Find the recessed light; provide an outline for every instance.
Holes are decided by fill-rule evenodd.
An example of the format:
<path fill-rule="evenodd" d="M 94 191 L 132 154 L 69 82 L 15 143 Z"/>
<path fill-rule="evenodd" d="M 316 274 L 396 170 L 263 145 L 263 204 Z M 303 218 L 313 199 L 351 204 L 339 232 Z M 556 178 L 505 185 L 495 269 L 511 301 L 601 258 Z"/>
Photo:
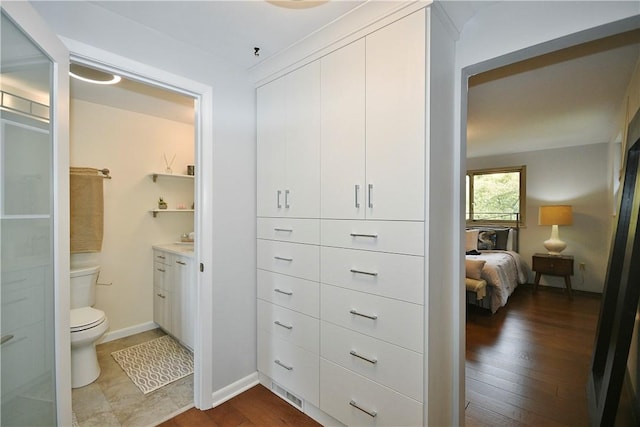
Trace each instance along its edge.
<path fill-rule="evenodd" d="M 94 84 L 109 85 L 116 84 L 121 81 L 121 77 L 113 74 L 90 68 L 77 64 L 71 64 L 70 67 L 69 75 L 74 78 L 82 81 Z"/>

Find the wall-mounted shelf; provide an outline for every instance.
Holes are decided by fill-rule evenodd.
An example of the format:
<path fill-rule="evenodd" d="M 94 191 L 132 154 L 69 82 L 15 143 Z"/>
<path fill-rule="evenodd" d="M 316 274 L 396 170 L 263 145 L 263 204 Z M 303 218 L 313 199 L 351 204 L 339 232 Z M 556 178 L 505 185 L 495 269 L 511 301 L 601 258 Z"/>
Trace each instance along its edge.
<path fill-rule="evenodd" d="M 193 213 L 195 209 L 154 209 L 150 211 L 155 219 L 158 213 L 173 212 L 189 212 Z"/>
<path fill-rule="evenodd" d="M 158 177 L 179 178 L 194 179 L 193 175 L 176 174 L 160 173 L 151 173 L 150 175 L 154 183 L 155 182 L 157 181 Z"/>

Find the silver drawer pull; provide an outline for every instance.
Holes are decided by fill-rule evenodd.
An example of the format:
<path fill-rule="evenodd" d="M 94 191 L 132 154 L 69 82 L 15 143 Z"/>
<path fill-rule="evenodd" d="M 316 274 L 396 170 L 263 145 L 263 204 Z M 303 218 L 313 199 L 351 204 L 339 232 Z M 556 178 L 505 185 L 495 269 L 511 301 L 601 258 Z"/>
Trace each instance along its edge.
<path fill-rule="evenodd" d="M 293 368 L 292 366 L 288 366 L 278 360 L 275 360 L 274 363 L 290 371 L 294 369 Z"/>
<path fill-rule="evenodd" d="M 164 273 L 165 271 L 166 273 L 166 270 L 158 268 L 157 269 L 157 270 Z"/>
<path fill-rule="evenodd" d="M 375 320 L 379 317 L 376 315 L 369 315 L 361 313 L 360 313 L 354 309 L 353 309 L 349 311 L 351 312 L 350 313 L 354 315 L 366 318 L 373 320 Z"/>
<path fill-rule="evenodd" d="M 274 231 L 279 232 L 289 232 L 289 233 L 293 232 L 293 229 L 283 228 L 274 228 Z"/>
<path fill-rule="evenodd" d="M 367 410 L 359 406 L 355 401 L 351 400 L 349 403 L 351 406 L 365 413 L 371 417 L 374 418 L 377 416 L 377 412 L 375 411 L 373 411 Z"/>
<path fill-rule="evenodd" d="M 158 292 L 157 296 L 164 299 L 167 297 L 163 295 L 159 293 Z"/>
<path fill-rule="evenodd" d="M 285 208 L 290 208 L 289 199 L 290 190 L 285 190 Z"/>
<path fill-rule="evenodd" d="M 370 272 L 354 269 L 350 269 L 350 272 L 358 274 L 368 275 L 373 276 L 378 276 L 378 273 L 376 272 Z"/>
<path fill-rule="evenodd" d="M 373 208 L 372 194 L 373 190 L 373 184 L 369 184 L 368 187 L 368 206 L 369 208 Z"/>
<path fill-rule="evenodd" d="M 161 255 L 158 255 L 157 258 L 162 259 L 166 259 L 166 257 Z"/>
<path fill-rule="evenodd" d="M 354 233 L 350 233 L 350 236 L 355 237 L 359 237 L 372 238 L 377 239 L 379 235 L 375 234 L 370 234 Z"/>
<path fill-rule="evenodd" d="M 6 343 L 14 338 L 14 335 L 9 334 L 1 337 L 0 341 L 0 345 L 2 345 Z"/>
<path fill-rule="evenodd" d="M 26 278 L 23 278 L 15 280 L 11 281 L 9 281 L 2 283 L 5 285 L 9 285 L 19 283 L 26 281 Z"/>
<path fill-rule="evenodd" d="M 282 206 L 280 201 L 280 197 L 282 192 L 281 190 L 277 190 L 277 207 L 279 210 Z"/>
<path fill-rule="evenodd" d="M 354 350 L 352 350 L 350 351 L 350 355 L 351 355 L 358 358 L 363 360 L 372 364 L 377 364 L 377 359 L 374 359 L 363 356 L 359 354 Z"/>
<path fill-rule="evenodd" d="M 360 208 L 359 197 L 359 195 L 360 185 L 355 185 L 355 208 Z"/>
<path fill-rule="evenodd" d="M 282 323 L 281 322 L 276 320 L 274 323 L 275 324 L 282 327 L 287 329 L 289 330 L 293 329 L 293 326 L 291 325 L 286 325 Z"/>
<path fill-rule="evenodd" d="M 293 261 L 293 258 L 289 258 L 277 256 L 274 256 L 274 259 L 279 260 L 291 262 Z"/>
<path fill-rule="evenodd" d="M 28 297 L 23 297 L 18 299 L 10 301 L 3 301 L 3 306 L 8 306 L 12 304 L 15 304 L 22 301 L 28 300 Z"/>
<path fill-rule="evenodd" d="M 293 295 L 293 292 L 289 291 L 284 291 L 277 288 L 275 288 L 274 291 L 275 292 L 290 296 Z"/>
<path fill-rule="evenodd" d="M 176 261 L 176 263 L 181 265 L 186 266 L 187 264 L 186 262 L 178 261 Z"/>

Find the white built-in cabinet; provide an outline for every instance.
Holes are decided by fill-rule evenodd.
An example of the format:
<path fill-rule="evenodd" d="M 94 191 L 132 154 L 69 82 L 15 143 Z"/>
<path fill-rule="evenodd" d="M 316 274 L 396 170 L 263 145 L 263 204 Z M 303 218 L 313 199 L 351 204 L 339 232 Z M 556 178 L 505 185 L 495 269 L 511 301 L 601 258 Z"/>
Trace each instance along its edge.
<path fill-rule="evenodd" d="M 154 252 L 154 263 L 153 280 L 154 294 L 153 298 L 154 322 L 166 332 L 176 338 L 183 344 L 192 349 L 194 344 L 194 328 L 195 284 L 193 278 L 193 259 L 189 256 L 177 254 L 156 248 Z"/>
<path fill-rule="evenodd" d="M 258 88 L 257 185 L 257 270 L 258 371 L 286 391 L 346 425 L 423 425 L 424 392 L 425 252 L 426 72 L 426 9 L 421 9 Z"/>

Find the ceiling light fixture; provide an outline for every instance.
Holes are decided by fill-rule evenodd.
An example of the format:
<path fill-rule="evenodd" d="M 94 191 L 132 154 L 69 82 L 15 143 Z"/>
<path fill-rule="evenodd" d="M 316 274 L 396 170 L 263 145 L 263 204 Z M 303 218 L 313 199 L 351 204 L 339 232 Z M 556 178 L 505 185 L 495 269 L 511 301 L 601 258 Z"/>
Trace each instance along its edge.
<path fill-rule="evenodd" d="M 72 77 L 79 80 L 90 83 L 104 85 L 111 85 L 116 84 L 121 81 L 121 77 L 113 74 L 82 66 L 78 64 L 71 64 L 69 74 Z"/>
<path fill-rule="evenodd" d="M 316 7 L 328 2 L 330 0 L 266 0 L 267 2 L 276 6 L 285 8 L 294 9 L 303 9 Z"/>

